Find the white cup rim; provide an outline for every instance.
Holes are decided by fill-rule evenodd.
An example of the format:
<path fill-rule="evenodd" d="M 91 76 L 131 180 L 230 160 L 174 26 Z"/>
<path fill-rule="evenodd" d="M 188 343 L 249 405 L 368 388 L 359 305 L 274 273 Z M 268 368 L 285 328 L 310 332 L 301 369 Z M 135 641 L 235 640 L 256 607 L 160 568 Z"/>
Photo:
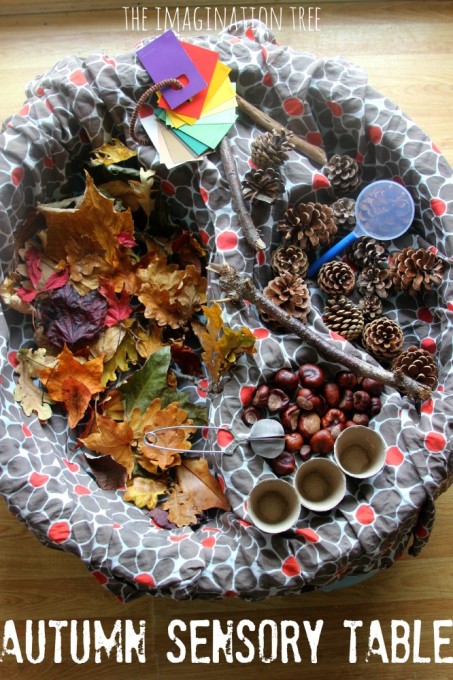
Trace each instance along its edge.
<path fill-rule="evenodd" d="M 367 426 L 359 425 L 355 425 L 349 427 L 342 431 L 335 441 L 334 450 L 334 458 L 336 463 L 340 468 L 348 477 L 356 479 L 366 479 L 375 475 L 383 469 L 385 465 L 386 454 L 387 450 L 387 445 L 382 435 L 378 432 Z M 342 464 L 340 448 L 345 441 L 358 435 L 362 442 L 367 440 L 374 439 L 379 447 L 379 451 L 374 462 L 362 473 L 351 471 Z"/>
<path fill-rule="evenodd" d="M 336 462 L 328 458 L 315 457 L 310 459 L 299 466 L 294 479 L 294 484 L 300 499 L 301 505 L 306 509 L 317 512 L 326 512 L 331 510 L 338 506 L 343 499 L 346 493 L 346 478 L 344 473 L 336 463 Z M 312 470 L 323 469 L 327 470 L 336 477 L 336 482 L 337 488 L 330 498 L 319 501 L 313 501 L 305 497 L 300 490 L 300 479 Z"/>
<path fill-rule="evenodd" d="M 274 478 L 267 478 L 260 481 L 254 486 L 249 495 L 247 501 L 247 512 L 253 523 L 257 528 L 266 533 L 272 534 L 281 533 L 290 529 L 297 521 L 301 511 L 299 495 L 293 485 L 285 480 Z M 286 517 L 276 523 L 264 521 L 254 509 L 251 502 L 258 501 L 260 489 L 262 493 L 263 490 L 267 486 L 269 491 L 274 490 L 280 490 L 289 502 L 288 513 Z M 254 496 L 258 496 L 255 500 Z"/>

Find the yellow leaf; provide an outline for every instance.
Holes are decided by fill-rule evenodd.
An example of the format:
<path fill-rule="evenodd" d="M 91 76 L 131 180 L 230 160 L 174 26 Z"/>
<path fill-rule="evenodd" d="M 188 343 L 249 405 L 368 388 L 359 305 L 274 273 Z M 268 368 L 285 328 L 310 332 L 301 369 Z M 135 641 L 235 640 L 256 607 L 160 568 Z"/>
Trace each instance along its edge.
<path fill-rule="evenodd" d="M 163 509 L 168 511 L 168 519 L 179 527 L 185 526 L 197 523 L 197 509 L 194 504 L 191 496 L 182 491 L 178 485 L 176 485 L 170 489 L 167 501 L 162 506 Z"/>
<path fill-rule="evenodd" d="M 115 356 L 119 349 L 121 343 L 126 334 L 126 330 L 122 325 L 118 324 L 112 327 L 108 327 L 95 339 L 97 340 L 90 345 L 90 353 L 92 357 L 96 357 L 103 356 L 104 363 L 108 362 Z"/>
<path fill-rule="evenodd" d="M 50 404 L 54 403 L 53 400 L 34 384 L 33 379 L 34 371 L 32 365 L 24 354 L 20 352 L 16 355 L 17 365 L 14 371 L 19 374 L 19 379 L 14 392 L 14 397 L 21 405 L 25 415 L 30 416 L 34 411 L 42 422 L 51 418 L 52 412 Z"/>
<path fill-rule="evenodd" d="M 132 335 L 128 331 L 121 341 L 114 354 L 109 360 L 105 362 L 101 381 L 105 386 L 109 382 L 114 382 L 117 378 L 117 372 L 127 370 L 138 361 L 138 356 L 135 345 L 135 341 Z"/>
<path fill-rule="evenodd" d="M 140 169 L 140 181 L 130 180 L 127 182 L 120 180 L 116 180 L 102 184 L 100 188 L 108 192 L 111 196 L 121 199 L 122 203 L 133 211 L 138 210 L 140 206 L 149 218 L 155 206 L 155 200 L 150 196 L 154 181 L 154 171 L 150 171 L 146 172 Z"/>
<path fill-rule="evenodd" d="M 167 489 L 167 484 L 161 481 L 148 478 L 139 477 L 135 477 L 127 483 L 127 489 L 124 495 L 124 500 L 132 502 L 139 508 L 147 507 L 150 510 L 154 509 L 157 505 L 159 496 L 166 493 Z"/>
<path fill-rule="evenodd" d="M 119 139 L 116 138 L 111 141 L 94 150 L 91 160 L 94 164 L 98 164 L 109 165 L 118 163 L 136 156 L 137 152 L 124 145 Z"/>
<path fill-rule="evenodd" d="M 106 416 L 97 414 L 92 427 L 91 433 L 86 437 L 80 439 L 83 445 L 91 450 L 104 455 L 110 455 L 114 460 L 125 468 L 129 477 L 131 476 L 134 465 L 134 458 L 131 445 L 134 440 L 134 434 L 132 429 L 128 422 L 117 422 Z"/>
<path fill-rule="evenodd" d="M 153 325 L 147 331 L 140 327 L 134 331 L 136 336 L 136 348 L 139 355 L 145 359 L 158 350 L 165 346 L 165 344 L 162 340 L 162 329 L 157 325 Z"/>

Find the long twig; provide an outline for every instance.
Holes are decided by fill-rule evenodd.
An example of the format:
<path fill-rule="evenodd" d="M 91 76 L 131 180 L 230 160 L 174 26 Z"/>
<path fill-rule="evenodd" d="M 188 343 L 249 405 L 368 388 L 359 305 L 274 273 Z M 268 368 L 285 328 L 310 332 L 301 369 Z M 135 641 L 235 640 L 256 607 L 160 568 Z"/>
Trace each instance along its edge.
<path fill-rule="evenodd" d="M 269 131 L 273 131 L 275 129 L 290 132 L 286 127 L 248 102 L 240 96 L 236 94 L 238 108 L 261 127 Z M 327 161 L 326 153 L 321 148 L 311 144 L 294 133 L 291 139 L 295 149 L 312 160 L 320 165 L 324 165 Z"/>
<path fill-rule="evenodd" d="M 236 212 L 245 237 L 249 245 L 257 251 L 265 250 L 266 246 L 253 222 L 243 196 L 241 183 L 239 177 L 235 161 L 228 138 L 225 135 L 220 144 L 220 154 L 231 192 L 233 206 Z"/>
<path fill-rule="evenodd" d="M 406 376 L 398 374 L 367 362 L 345 352 L 337 347 L 315 331 L 284 311 L 265 297 L 254 285 L 251 278 L 241 275 L 233 266 L 212 264 L 208 268 L 219 275 L 221 289 L 236 300 L 247 300 L 256 305 L 288 330 L 296 335 L 316 350 L 328 361 L 341 364 L 359 376 L 372 378 L 383 384 L 390 386 L 415 399 L 424 401 L 430 397 L 431 392 L 429 388 Z"/>

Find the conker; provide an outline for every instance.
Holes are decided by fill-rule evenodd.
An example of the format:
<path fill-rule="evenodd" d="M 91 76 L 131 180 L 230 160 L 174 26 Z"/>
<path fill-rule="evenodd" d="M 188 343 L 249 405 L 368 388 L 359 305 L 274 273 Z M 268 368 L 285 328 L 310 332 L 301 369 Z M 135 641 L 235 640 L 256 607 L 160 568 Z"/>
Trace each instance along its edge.
<path fill-rule="evenodd" d="M 270 393 L 270 388 L 266 385 L 260 385 L 256 390 L 255 394 L 252 401 L 253 406 L 258 407 L 267 407 Z"/>
<path fill-rule="evenodd" d="M 299 378 L 303 386 L 313 389 L 320 389 L 325 381 L 325 375 L 322 367 L 309 363 L 307 363 L 302 365 L 299 369 Z"/>
<path fill-rule="evenodd" d="M 272 469 L 277 476 L 282 476 L 291 474 L 295 469 L 295 460 L 294 455 L 290 452 L 285 450 L 277 457 L 271 460 L 270 463 Z"/>
<path fill-rule="evenodd" d="M 302 388 L 297 392 L 296 397 L 296 404 L 302 409 L 306 411 L 316 410 L 322 403 L 319 395 L 315 395 L 309 388 Z"/>
<path fill-rule="evenodd" d="M 352 411 L 354 407 L 353 404 L 353 391 L 349 389 L 345 389 L 342 395 L 341 401 L 337 407 L 345 412 Z"/>
<path fill-rule="evenodd" d="M 290 400 L 288 394 L 282 390 L 277 388 L 273 388 L 270 392 L 267 404 L 268 409 L 272 412 L 281 412 L 285 410 L 289 404 Z"/>
<path fill-rule="evenodd" d="M 290 394 L 294 392 L 297 387 L 299 383 L 298 375 L 288 369 L 283 368 L 278 371 L 274 376 L 274 383 L 275 387 L 279 388 Z"/>
<path fill-rule="evenodd" d="M 359 390 L 353 393 L 353 404 L 354 410 L 361 412 L 367 412 L 370 406 L 371 402 L 371 398 L 369 394 L 363 390 Z"/>
<path fill-rule="evenodd" d="M 328 428 L 337 424 L 346 422 L 346 416 L 341 410 L 337 409 L 329 409 L 322 419 L 321 422 L 323 428 Z"/>
<path fill-rule="evenodd" d="M 354 425 L 359 425 L 368 426 L 369 422 L 369 417 L 364 413 L 355 413 L 352 418 L 352 420 Z"/>
<path fill-rule="evenodd" d="M 335 381 L 341 389 L 353 389 L 357 386 L 358 382 L 356 375 L 350 372 L 346 371 L 339 371 L 335 377 Z"/>
<path fill-rule="evenodd" d="M 328 428 L 333 436 L 334 440 L 336 440 L 340 434 L 346 427 L 346 423 L 338 423 Z"/>
<path fill-rule="evenodd" d="M 299 419 L 297 428 L 299 433 L 302 435 L 305 441 L 310 441 L 312 436 L 320 430 L 321 426 L 321 420 L 318 414 L 311 412 L 306 414 L 302 414 Z"/>
<path fill-rule="evenodd" d="M 310 445 L 312 452 L 321 454 L 326 455 L 332 451 L 334 446 L 334 438 L 332 434 L 329 429 L 321 429 L 311 437 L 310 441 Z"/>
<path fill-rule="evenodd" d="M 248 406 L 243 410 L 242 417 L 243 422 L 247 425 L 252 425 L 259 420 L 263 418 L 262 412 L 256 407 L 252 406 Z"/>
<path fill-rule="evenodd" d="M 312 454 L 311 448 L 309 444 L 305 444 L 301 447 L 300 451 L 300 455 L 303 462 L 305 462 L 311 458 L 311 454 Z"/>
<path fill-rule="evenodd" d="M 361 380 L 360 389 L 366 391 L 370 396 L 374 396 L 378 397 L 383 393 L 384 386 L 376 380 L 366 377 Z"/>
<path fill-rule="evenodd" d="M 300 410 L 297 405 L 293 404 L 286 408 L 286 410 L 282 412 L 281 417 L 281 422 L 286 432 L 293 432 L 297 429 L 297 425 L 300 414 Z"/>
<path fill-rule="evenodd" d="M 286 450 L 292 453 L 298 452 L 301 448 L 303 444 L 303 439 L 301 434 L 297 432 L 292 432 L 285 435 L 285 450 Z"/>
<path fill-rule="evenodd" d="M 327 403 L 331 408 L 335 408 L 339 405 L 341 398 L 340 389 L 338 385 L 334 382 L 326 382 L 323 388 L 323 394 L 325 399 Z"/>
<path fill-rule="evenodd" d="M 371 397 L 371 402 L 370 407 L 368 411 L 368 413 L 371 417 L 375 416 L 379 414 L 382 408 L 382 405 L 380 397 Z"/>

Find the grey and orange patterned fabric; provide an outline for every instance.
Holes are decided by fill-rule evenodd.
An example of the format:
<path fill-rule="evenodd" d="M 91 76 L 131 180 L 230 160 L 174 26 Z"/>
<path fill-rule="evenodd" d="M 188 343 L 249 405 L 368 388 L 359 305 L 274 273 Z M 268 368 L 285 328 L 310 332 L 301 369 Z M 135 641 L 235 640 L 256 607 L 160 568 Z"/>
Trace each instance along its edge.
<path fill-rule="evenodd" d="M 346 497 L 335 511 L 319 515 L 302 510 L 296 527 L 282 535 L 264 535 L 249 522 L 245 500 L 254 482 L 272 474 L 268 464 L 242 444 L 232 456 L 215 455 L 211 460 L 233 507 L 230 512 L 212 511 L 197 528 L 160 529 L 145 512 L 123 501 L 121 492 L 101 491 L 87 469 L 82 450 L 76 450 L 64 416 L 56 414 L 45 426 L 34 416 L 26 418 L 13 397 L 15 352 L 34 337 L 30 320 L 6 308 L 1 316 L 1 354 L 0 491 L 11 509 L 43 543 L 77 554 L 99 581 L 124 601 L 145 593 L 183 598 L 217 598 L 231 596 L 258 599 L 333 585 L 343 578 L 390 567 L 408 545 L 416 555 L 427 541 L 434 521 L 434 500 L 452 482 L 452 341 L 453 291 L 450 264 L 453 253 L 453 183 L 451 167 L 427 136 L 399 108 L 369 87 L 364 71 L 340 58 L 323 59 L 278 45 L 262 23 L 235 24 L 217 37 L 193 38 L 193 42 L 219 51 L 221 60 L 232 66 L 232 75 L 242 96 L 314 144 L 323 145 L 328 155 L 348 152 L 362 165 L 364 182 L 389 177 L 406 185 L 416 202 L 416 219 L 412 229 L 391 246 L 395 248 L 415 244 L 431 248 L 445 260 L 445 278 L 440 288 L 420 301 L 400 294 L 386 303 L 385 313 L 403 326 L 406 344 L 420 344 L 437 355 L 440 363 L 440 385 L 418 415 L 413 403 L 393 390 L 385 390 L 383 410 L 373 422 L 388 444 L 387 465 L 376 477 L 349 485 Z M 117 136 L 130 143 L 127 125 L 137 100 L 151 82 L 133 52 L 113 58 L 98 53 L 86 59 L 68 58 L 29 85 L 24 108 L 4 122 L 0 140 L 0 239 L 2 268 L 5 273 L 13 257 L 13 233 L 30 206 L 81 192 L 82 167 L 92 149 Z M 293 151 L 283 170 L 288 194 L 274 206 L 253 207 L 253 217 L 268 247 L 264 254 L 253 254 L 240 232 L 218 153 L 169 171 L 159 164 L 153 147 L 139 149 L 140 163 L 157 168 L 174 223 L 182 224 L 200 234 L 213 260 L 233 264 L 263 286 L 270 276 L 269 252 L 279 239 L 274 226 L 288 205 L 302 198 L 331 203 L 334 199 L 321 169 Z M 257 354 L 239 363 L 221 393 L 210 401 L 210 424 L 231 425 L 239 434 L 247 429 L 238 416 L 252 389 L 281 367 L 320 359 L 294 336 L 272 332 L 262 323 L 256 309 L 248 304 L 226 305 L 224 311 L 231 325 L 248 325 L 257 337 Z M 242 115 L 229 133 L 241 177 L 249 168 L 249 141 L 260 132 Z M 324 300 L 316 285 L 311 286 L 313 309 L 308 320 L 320 334 L 330 337 L 321 317 Z M 360 347 L 330 333 L 331 342 L 360 357 Z M 232 437 L 223 429 L 209 445 L 224 448 Z M 209 281 L 210 299 L 221 297 L 215 278 Z M 205 384 L 201 381 L 192 398 L 203 400 Z"/>

